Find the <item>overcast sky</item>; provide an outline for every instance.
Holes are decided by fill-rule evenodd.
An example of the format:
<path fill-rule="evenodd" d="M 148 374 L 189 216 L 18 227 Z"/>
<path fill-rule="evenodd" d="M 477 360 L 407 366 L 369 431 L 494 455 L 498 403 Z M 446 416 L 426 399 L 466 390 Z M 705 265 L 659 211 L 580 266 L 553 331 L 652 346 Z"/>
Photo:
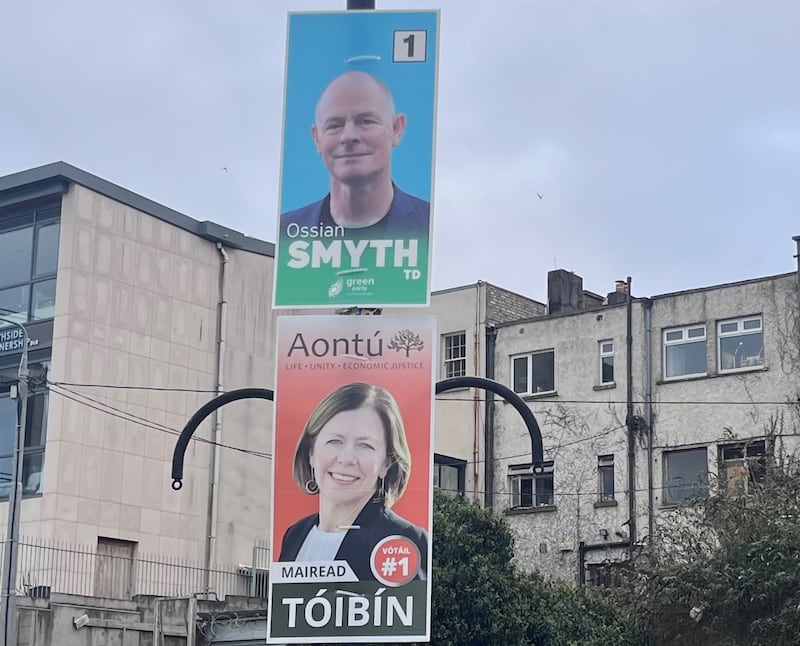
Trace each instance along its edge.
<path fill-rule="evenodd" d="M 635 295 L 650 295 L 794 270 L 792 235 L 800 235 L 800 1 L 786 0 L 442 0 L 438 5 L 399 0 L 377 0 L 378 9 L 442 9 L 437 148 L 434 206 L 433 288 L 440 289 L 484 280 L 544 300 L 547 270 L 559 267 L 581 274 L 586 289 L 602 293 L 613 290 L 614 280 L 632 275 Z M 195 218 L 215 221 L 264 240 L 275 241 L 287 10 L 344 10 L 347 0 L 139 0 L 127 3 L 102 0 L 4 2 L 0 15 L 0 176 L 61 159 Z"/>

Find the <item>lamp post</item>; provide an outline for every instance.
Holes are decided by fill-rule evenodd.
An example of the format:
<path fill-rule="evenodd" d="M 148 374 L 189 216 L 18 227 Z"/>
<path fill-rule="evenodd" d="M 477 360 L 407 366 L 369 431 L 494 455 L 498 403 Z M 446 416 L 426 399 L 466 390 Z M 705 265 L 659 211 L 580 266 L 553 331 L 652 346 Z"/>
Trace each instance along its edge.
<path fill-rule="evenodd" d="M 2 596 L 2 611 L 0 615 L 0 628 L 3 638 L 1 643 L 5 646 L 15 646 L 17 642 L 15 628 L 17 545 L 19 538 L 20 511 L 22 491 L 24 444 L 29 388 L 29 376 L 28 359 L 29 339 L 26 328 L 19 322 L 0 316 L 0 322 L 12 325 L 20 330 L 22 337 L 22 352 L 19 366 L 16 390 L 17 410 L 17 421 L 12 462 L 8 516 L 4 557 Z"/>

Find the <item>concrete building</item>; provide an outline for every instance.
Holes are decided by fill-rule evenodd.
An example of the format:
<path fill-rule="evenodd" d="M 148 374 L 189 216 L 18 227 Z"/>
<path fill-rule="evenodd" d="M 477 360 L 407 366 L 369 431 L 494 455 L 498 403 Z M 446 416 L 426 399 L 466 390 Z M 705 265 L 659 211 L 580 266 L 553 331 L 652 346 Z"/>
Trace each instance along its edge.
<path fill-rule="evenodd" d="M 558 269 L 548 276 L 548 315 L 498 325 L 495 361 L 497 378 L 528 401 L 540 424 L 544 440 L 545 474 L 531 473 L 530 444 L 517 415 L 509 406 L 499 405 L 490 434 L 496 446 L 494 507 L 505 512 L 519 538 L 517 550 L 521 563 L 558 579 L 603 584 L 601 563 L 623 559 L 631 545 L 645 541 L 660 517 L 691 499 L 712 495 L 718 486 L 745 490 L 763 478 L 765 459 L 798 451 L 799 408 L 800 304 L 797 272 L 630 300 L 630 383 L 628 379 L 627 284 L 621 283 L 605 299 L 583 290 L 581 277 Z"/>

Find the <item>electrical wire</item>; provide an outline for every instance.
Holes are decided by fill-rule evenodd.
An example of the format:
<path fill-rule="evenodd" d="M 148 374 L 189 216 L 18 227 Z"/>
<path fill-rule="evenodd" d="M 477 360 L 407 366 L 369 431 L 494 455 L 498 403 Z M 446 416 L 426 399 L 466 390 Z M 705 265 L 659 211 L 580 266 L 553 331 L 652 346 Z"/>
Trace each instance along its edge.
<path fill-rule="evenodd" d="M 141 426 L 176 436 L 180 436 L 181 431 L 138 416 L 127 412 L 85 395 L 51 383 L 47 385 L 49 391 L 77 403 L 119 419 L 137 424 Z M 255 451 L 217 442 L 194 435 L 191 440 L 203 443 L 229 449 L 257 457 L 268 459 L 272 459 L 272 454 L 263 452 Z M 82 401 L 79 397 L 89 401 Z"/>
<path fill-rule="evenodd" d="M 187 388 L 88 383 L 61 381 L 48 382 L 60 386 L 71 387 L 153 391 L 168 392 L 183 392 L 216 394 L 217 390 Z M 783 400 L 654 400 L 650 403 L 655 407 L 662 405 L 789 405 L 800 405 L 800 400 L 785 399 Z M 627 400 L 607 400 L 565 399 L 561 398 L 551 399 L 538 397 L 526 403 L 533 404 L 581 404 L 592 405 L 627 404 Z M 487 402 L 487 397 L 456 397 L 441 393 L 436 396 L 439 401 L 472 402 L 476 401 Z M 633 400 L 633 405 L 647 405 L 647 400 Z M 502 403 L 502 398 L 496 397 L 493 401 Z M 222 390 L 220 394 L 228 391 Z"/>

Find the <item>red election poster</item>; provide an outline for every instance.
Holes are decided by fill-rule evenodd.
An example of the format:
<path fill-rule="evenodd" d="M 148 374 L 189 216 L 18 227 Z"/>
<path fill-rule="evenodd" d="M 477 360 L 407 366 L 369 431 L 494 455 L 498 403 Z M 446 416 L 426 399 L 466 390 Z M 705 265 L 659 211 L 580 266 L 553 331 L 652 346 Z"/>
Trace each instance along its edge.
<path fill-rule="evenodd" d="M 268 643 L 421 641 L 429 639 L 432 505 L 432 432 L 437 338 L 433 316 L 289 316 L 278 318 L 276 357 L 272 546 Z"/>

